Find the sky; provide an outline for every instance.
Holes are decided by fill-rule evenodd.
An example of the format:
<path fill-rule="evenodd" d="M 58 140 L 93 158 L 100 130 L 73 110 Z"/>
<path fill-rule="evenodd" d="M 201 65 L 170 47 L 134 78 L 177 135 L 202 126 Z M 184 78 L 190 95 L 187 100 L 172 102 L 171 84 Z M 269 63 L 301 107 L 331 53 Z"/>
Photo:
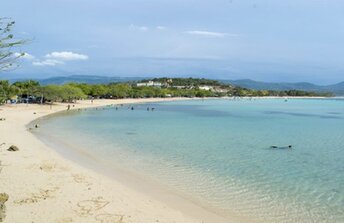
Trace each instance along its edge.
<path fill-rule="evenodd" d="M 44 78 L 54 76 L 79 75 L 118 76 L 127 77 L 153 77 L 157 76 L 184 77 L 202 77 L 218 79 L 250 79 L 273 82 L 297 82 L 304 81 L 320 84 L 328 84 L 344 81 L 344 1 L 340 0 L 164 0 L 18 0 L 1 0 L 0 17 L 8 17 L 16 21 L 13 32 L 17 38 L 30 40 L 27 44 L 15 49 L 19 53 L 27 53 L 20 60 L 20 67 L 9 72 L 0 72 L 0 77 L 27 77 Z"/>

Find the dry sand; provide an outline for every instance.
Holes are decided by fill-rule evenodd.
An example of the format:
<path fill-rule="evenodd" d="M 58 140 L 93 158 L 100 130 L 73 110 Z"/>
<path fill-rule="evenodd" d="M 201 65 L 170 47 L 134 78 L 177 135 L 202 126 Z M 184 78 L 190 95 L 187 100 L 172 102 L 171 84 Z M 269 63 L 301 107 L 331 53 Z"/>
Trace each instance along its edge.
<path fill-rule="evenodd" d="M 48 222 L 65 223 L 70 222 L 129 223 L 178 222 L 182 223 L 205 222 L 230 222 L 192 203 L 175 204 L 175 198 L 168 202 L 158 199 L 148 193 L 128 187 L 118 179 L 111 178 L 93 170 L 86 168 L 63 157 L 38 139 L 25 126 L 37 118 L 60 111 L 66 110 L 66 104 L 55 104 L 51 109 L 49 105 L 29 105 L 19 104 L 0 106 L 0 118 L 7 118 L 0 122 L 0 159 L 1 163 L 0 182 L 0 193 L 6 192 L 9 196 L 9 200 L 5 203 L 7 208 L 5 222 L 13 223 L 28 222 Z M 179 100 L 177 99 L 125 99 L 121 100 L 96 100 L 92 103 L 88 101 L 79 101 L 72 109 L 100 106 L 112 104 L 147 102 L 166 100 Z M 12 145 L 18 146 L 19 151 L 12 152 L 7 150 Z"/>

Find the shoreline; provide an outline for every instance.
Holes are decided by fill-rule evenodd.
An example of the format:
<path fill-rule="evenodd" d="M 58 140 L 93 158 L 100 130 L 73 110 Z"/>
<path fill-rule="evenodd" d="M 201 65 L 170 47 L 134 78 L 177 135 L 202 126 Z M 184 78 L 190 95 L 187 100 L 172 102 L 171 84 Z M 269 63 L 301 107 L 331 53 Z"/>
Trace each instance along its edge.
<path fill-rule="evenodd" d="M 234 215 L 227 215 L 219 213 L 214 209 L 202 202 L 201 202 L 188 194 L 182 193 L 145 173 L 136 171 L 116 164 L 110 166 L 101 162 L 105 161 L 85 151 L 83 151 L 81 147 L 74 146 L 66 141 L 62 141 L 58 139 L 52 139 L 48 134 L 34 133 L 36 137 L 50 148 L 54 148 L 57 153 L 63 157 L 81 166 L 94 171 L 121 183 L 127 187 L 139 192 L 141 192 L 147 195 L 153 199 L 157 200 L 177 210 L 181 210 L 183 213 L 187 213 L 191 216 L 201 218 L 204 223 L 209 222 L 226 223 L 230 222 L 235 223 L 239 222 L 244 223 L 253 222 L 243 218 L 244 217 L 238 217 Z M 229 220 L 225 218 L 229 216 Z"/>
<path fill-rule="evenodd" d="M 7 143 L 0 147 L 2 170 L 0 174 L 0 192 L 8 193 L 10 197 L 6 204 L 7 208 L 5 222 L 27 222 L 28 219 L 35 222 L 118 222 L 179 222 L 228 222 L 228 220 L 193 203 L 193 202 L 177 196 L 173 198 L 168 189 L 161 192 L 167 196 L 165 200 L 156 199 L 144 191 L 150 187 L 138 191 L 122 182 L 123 178 L 118 180 L 72 161 L 40 140 L 33 134 L 27 130 L 27 126 L 42 117 L 66 110 L 66 104 L 53 105 L 51 110 L 49 105 L 20 104 L 16 105 L 7 105 L 0 107 L 0 116 L 7 119 L 0 122 L 1 142 Z M 186 98 L 169 98 L 167 99 L 142 99 L 94 100 L 94 104 L 89 101 L 80 101 L 71 109 L 100 107 L 115 104 L 126 104 L 184 100 L 191 100 Z M 20 151 L 10 152 L 6 149 L 11 145 L 17 145 Z M 123 177 L 128 177 L 122 172 Z"/>

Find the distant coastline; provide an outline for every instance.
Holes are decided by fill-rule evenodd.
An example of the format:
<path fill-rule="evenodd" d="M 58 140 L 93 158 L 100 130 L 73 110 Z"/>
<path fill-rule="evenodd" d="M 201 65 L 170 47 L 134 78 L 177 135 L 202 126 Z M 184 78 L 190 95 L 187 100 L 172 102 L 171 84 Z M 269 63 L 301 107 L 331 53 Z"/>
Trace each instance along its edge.
<path fill-rule="evenodd" d="M 344 94 L 344 81 L 332 84 L 325 85 L 321 85 L 308 82 L 277 82 L 257 81 L 249 79 L 228 80 L 224 79 L 215 79 L 222 83 L 226 84 L 230 84 L 245 88 L 257 90 L 290 90 L 294 89 L 296 90 L 326 92 L 331 92 L 339 96 Z M 119 77 L 107 76 L 85 75 L 73 75 L 69 76 L 60 76 L 45 78 L 46 79 L 33 78 L 37 81 L 42 85 L 46 85 L 55 84 L 60 85 L 69 83 L 73 82 L 77 83 L 98 84 L 120 83 L 131 82 L 136 82 L 141 81 L 147 79 L 155 79 L 152 77 Z M 25 81 L 29 78 L 12 78 L 8 80 L 12 83 L 19 81 Z"/>
<path fill-rule="evenodd" d="M 5 80 L 0 80 L 0 86 L 3 92 L 0 96 L 0 104 L 7 103 L 34 103 L 41 104 L 46 103 L 51 104 L 55 102 L 66 102 L 71 103 L 77 100 L 84 99 L 115 99 L 138 98 L 170 98 L 179 97 L 188 98 L 235 97 L 263 97 L 267 96 L 272 97 L 330 97 L 335 96 L 333 93 L 327 92 L 306 91 L 293 89 L 287 90 L 257 90 L 238 86 L 230 84 L 226 84 L 216 80 L 199 78 L 156 78 L 152 79 L 131 82 L 127 82 L 103 84 L 92 84 L 72 82 L 61 85 L 42 85 L 36 80 L 19 81 L 12 83 Z"/>

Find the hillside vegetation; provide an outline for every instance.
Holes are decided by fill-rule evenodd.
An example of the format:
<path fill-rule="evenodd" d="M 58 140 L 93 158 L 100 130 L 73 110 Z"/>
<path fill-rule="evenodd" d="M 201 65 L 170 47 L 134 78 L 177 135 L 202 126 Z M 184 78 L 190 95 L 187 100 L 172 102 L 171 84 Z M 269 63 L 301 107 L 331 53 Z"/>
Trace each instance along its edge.
<path fill-rule="evenodd" d="M 140 83 L 160 83 L 159 87 L 153 86 L 139 86 L 136 82 L 102 84 L 70 83 L 59 85 L 47 85 L 43 86 L 37 81 L 30 80 L 26 81 L 19 81 L 12 84 L 6 80 L 0 80 L 0 103 L 4 103 L 8 100 L 14 100 L 18 102 L 30 102 L 34 103 L 57 102 L 72 102 L 77 99 L 94 98 L 141 98 L 164 97 L 212 97 L 235 96 L 239 97 L 248 96 L 311 96 L 333 96 L 329 93 L 319 93 L 296 90 L 279 91 L 271 90 L 254 90 L 222 83 L 216 80 L 193 78 L 156 78 L 154 79 L 141 81 Z"/>

